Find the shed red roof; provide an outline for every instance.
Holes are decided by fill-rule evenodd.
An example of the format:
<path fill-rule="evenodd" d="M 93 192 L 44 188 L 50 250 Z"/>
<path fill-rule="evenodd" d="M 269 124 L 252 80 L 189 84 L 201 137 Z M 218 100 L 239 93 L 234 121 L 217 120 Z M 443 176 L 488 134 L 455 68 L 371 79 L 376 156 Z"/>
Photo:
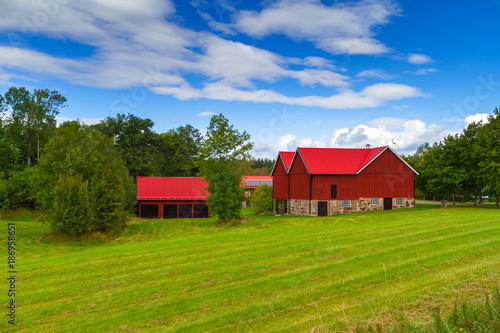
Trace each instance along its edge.
<path fill-rule="evenodd" d="M 297 148 L 298 154 L 295 155 L 294 159 L 298 158 L 302 158 L 306 167 L 310 174 L 357 174 L 373 160 L 389 147 L 385 146 L 386 147 L 366 148 Z"/>
<path fill-rule="evenodd" d="M 256 188 L 264 184 L 265 184 L 272 187 L 273 185 L 273 178 L 270 176 L 263 176 L 243 175 L 241 183 L 241 187 L 246 188 Z"/>
<path fill-rule="evenodd" d="M 204 193 L 204 189 L 207 185 L 207 182 L 203 181 L 202 177 L 137 177 L 137 200 L 205 200 L 209 193 Z"/>

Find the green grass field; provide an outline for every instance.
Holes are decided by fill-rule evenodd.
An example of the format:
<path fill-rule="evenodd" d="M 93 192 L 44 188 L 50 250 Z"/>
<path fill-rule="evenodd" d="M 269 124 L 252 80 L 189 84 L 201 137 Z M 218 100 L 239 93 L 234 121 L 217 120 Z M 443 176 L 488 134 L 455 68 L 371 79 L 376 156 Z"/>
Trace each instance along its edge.
<path fill-rule="evenodd" d="M 155 332 L 159 331 L 216 332 L 241 331 L 267 332 L 272 331 L 307 332 L 346 331 L 369 325 L 391 325 L 397 317 L 417 324 L 431 321 L 431 309 L 450 309 L 456 299 L 481 297 L 500 281 L 500 209 L 466 207 L 442 209 L 434 205 L 422 205 L 412 209 L 370 212 L 328 217 L 258 216 L 250 208 L 244 211 L 247 221 L 240 225 L 216 225 L 213 219 L 169 220 L 132 220 L 127 229 L 116 241 L 58 241 L 46 236 L 50 229 L 29 215 L 1 219 L 3 230 L 0 234 L 4 256 L 4 267 L 1 287 L 3 310 L 0 331 L 33 332 Z M 8 222 L 16 224 L 16 327 L 8 324 L 7 226 Z"/>

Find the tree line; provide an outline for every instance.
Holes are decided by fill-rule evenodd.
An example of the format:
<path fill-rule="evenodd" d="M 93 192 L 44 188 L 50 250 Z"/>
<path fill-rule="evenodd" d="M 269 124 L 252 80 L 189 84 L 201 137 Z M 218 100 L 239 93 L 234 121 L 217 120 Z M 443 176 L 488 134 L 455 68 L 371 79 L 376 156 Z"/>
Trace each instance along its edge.
<path fill-rule="evenodd" d="M 204 138 L 199 130 L 189 125 L 181 126 L 159 134 L 153 130 L 154 123 L 151 119 L 122 114 L 106 118 L 96 125 L 86 125 L 78 121 L 69 121 L 57 126 L 56 118 L 68 100 L 58 92 L 45 89 L 35 89 L 31 92 L 25 88 L 11 87 L 0 99 L 0 209 L 39 208 L 45 212 L 55 230 L 75 235 L 95 231 L 103 231 L 122 226 L 126 215 L 135 213 L 135 181 L 137 176 L 208 176 L 207 172 L 203 173 L 204 161 L 217 155 L 209 155 L 211 134 L 225 130 L 219 126 L 229 126 L 226 119 L 221 115 L 213 117 L 208 137 Z M 231 162 L 238 165 L 238 173 L 269 175 L 274 164 L 272 160 L 251 158 L 248 152 L 254 146 L 246 145 L 244 150 Z M 236 142 L 234 147 L 226 143 L 225 147 L 232 147 L 233 151 L 242 142 Z M 250 138 L 246 133 L 240 140 L 246 143 Z M 235 139 L 241 134 L 235 130 Z"/>
<path fill-rule="evenodd" d="M 485 196 L 494 197 L 498 207 L 500 192 L 500 110 L 496 107 L 493 114 L 489 116 L 486 122 L 474 122 L 469 124 L 461 134 L 449 135 L 439 142 L 433 144 L 425 143 L 420 146 L 415 154 L 403 158 L 421 174 L 415 180 L 416 195 L 428 199 L 444 199 L 451 200 L 454 206 L 458 197 L 462 202 L 472 200 L 476 206 Z"/>

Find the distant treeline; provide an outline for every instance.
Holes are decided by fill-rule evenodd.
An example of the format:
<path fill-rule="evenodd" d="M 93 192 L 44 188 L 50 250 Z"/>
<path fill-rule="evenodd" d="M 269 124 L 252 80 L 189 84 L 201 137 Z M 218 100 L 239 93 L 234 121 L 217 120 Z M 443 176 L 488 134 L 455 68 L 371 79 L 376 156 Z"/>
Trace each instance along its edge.
<path fill-rule="evenodd" d="M 96 170 L 93 165 L 108 165 L 118 169 L 118 164 L 123 165 L 131 180 L 135 181 L 135 176 L 197 176 L 199 171 L 195 162 L 198 157 L 203 137 L 199 130 L 189 125 L 179 127 L 163 133 L 157 133 L 153 130 L 154 122 L 149 118 L 144 119 L 131 114 L 118 114 L 114 117 L 109 117 L 94 125 L 86 125 L 76 122 L 68 122 L 56 127 L 56 117 L 65 105 L 67 99 L 55 91 L 44 89 L 35 89 L 32 93 L 24 88 L 12 87 L 0 99 L 0 209 L 14 209 L 22 207 L 35 208 L 44 200 L 40 196 L 40 173 L 41 165 L 48 172 L 57 167 L 49 163 L 58 164 L 65 177 L 56 179 L 81 190 L 86 186 L 93 191 L 98 191 L 97 181 L 106 168 Z M 253 159 L 244 165 L 247 174 L 260 175 L 269 175 L 274 164 L 272 159 Z M 83 169 L 94 170 L 92 175 L 88 172 L 87 178 L 78 179 L 74 174 L 75 163 L 82 163 L 78 167 Z M 107 162 L 93 152 L 97 149 L 110 158 Z M 130 184 L 124 184 L 128 191 L 136 191 Z M 115 151 L 119 157 L 119 161 L 111 161 Z M 68 195 L 62 192 L 56 195 Z M 109 139 L 110 148 L 106 145 Z M 134 209 L 127 206 L 128 211 Z M 40 163 L 45 159 L 47 163 Z M 84 163 L 85 158 L 90 159 Z"/>
<path fill-rule="evenodd" d="M 414 155 L 403 158 L 420 173 L 415 182 L 417 197 L 428 199 L 447 199 L 455 202 L 458 196 L 462 202 L 472 200 L 475 204 L 481 201 L 484 196 L 494 198 L 498 206 L 500 191 L 500 110 L 496 107 L 493 113 L 486 122 L 472 123 L 467 126 L 461 134 L 447 136 L 443 140 L 432 145 L 428 143 L 422 144 Z"/>

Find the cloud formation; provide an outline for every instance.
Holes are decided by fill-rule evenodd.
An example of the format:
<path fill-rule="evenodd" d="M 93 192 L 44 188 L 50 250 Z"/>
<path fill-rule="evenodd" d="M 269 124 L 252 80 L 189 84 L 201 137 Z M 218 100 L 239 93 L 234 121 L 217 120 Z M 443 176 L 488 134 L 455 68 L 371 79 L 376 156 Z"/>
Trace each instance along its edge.
<path fill-rule="evenodd" d="M 414 64 L 425 64 L 433 61 L 432 58 L 426 55 L 420 54 L 415 54 L 411 53 L 413 54 L 409 54 L 407 59 L 409 63 Z"/>
<path fill-rule="evenodd" d="M 111 89 L 128 89 L 134 87 L 144 87 L 155 93 L 170 95 L 180 100 L 205 99 L 262 103 L 278 103 L 335 109 L 347 109 L 376 107 L 395 100 L 424 96 L 419 89 L 405 84 L 385 83 L 353 87 L 354 80 L 330 60 L 321 57 L 309 56 L 302 58 L 287 57 L 268 50 L 223 38 L 209 31 L 198 31 L 180 25 L 173 1 L 147 0 L 140 2 L 130 0 L 118 1 L 92 0 L 88 3 L 57 0 L 46 2 L 35 0 L 20 0 L 15 2 L 0 2 L 0 32 L 6 33 L 11 42 L 7 45 L 0 45 L 0 84 L 11 84 L 14 78 L 23 76 L 32 79 L 62 79 L 74 84 Z M 355 54 L 376 55 L 390 53 L 391 49 L 375 38 L 375 29 L 391 22 L 390 18 L 400 13 L 400 8 L 391 1 L 380 0 L 337 3 L 327 6 L 316 0 L 304 1 L 280 0 L 265 7 L 260 11 L 235 11 L 235 22 L 225 26 L 253 37 L 262 38 L 271 34 L 283 34 L 294 40 L 311 42 L 318 48 L 334 54 Z M 25 42 L 34 36 L 51 39 L 63 45 L 66 40 L 90 48 L 87 55 L 78 58 L 52 55 L 50 50 L 36 50 Z M 273 90 L 266 86 L 286 79 L 303 87 L 320 87 L 329 89 L 326 95 L 312 95 L 305 89 L 302 96 L 291 96 L 277 88 Z M 382 72 L 365 72 L 360 75 L 389 81 L 392 77 Z M 213 21 L 209 26 L 223 27 Z"/>
<path fill-rule="evenodd" d="M 413 154 L 417 149 L 419 145 L 425 142 L 433 143 L 441 140 L 448 135 L 453 135 L 457 133 L 447 129 L 445 125 L 427 124 L 417 119 L 408 120 L 396 118 L 379 118 L 371 121 L 368 125 L 362 124 L 352 127 L 346 127 L 338 129 L 332 132 L 330 136 L 324 136 L 320 139 L 316 140 L 309 138 L 299 138 L 292 134 L 288 133 L 279 137 L 278 139 L 272 142 L 257 142 L 253 152 L 256 157 L 260 157 L 275 158 L 276 151 L 293 151 L 298 147 L 306 147 L 359 148 L 369 144 L 374 147 L 391 145 L 399 154 Z"/>
<path fill-rule="evenodd" d="M 318 0 L 301 1 L 289 0 L 282 0 L 276 2 L 259 12 L 255 11 L 242 11 L 238 14 L 234 26 L 236 30 L 255 38 L 261 38 L 273 34 L 282 34 L 294 40 L 311 42 L 319 48 L 333 54 L 349 54 L 353 55 L 362 54 L 371 55 L 389 53 L 390 49 L 381 42 L 373 38 L 375 28 L 382 25 L 389 23 L 389 17 L 400 14 L 400 8 L 395 3 L 387 1 L 370 1 L 335 3 L 329 6 Z"/>

